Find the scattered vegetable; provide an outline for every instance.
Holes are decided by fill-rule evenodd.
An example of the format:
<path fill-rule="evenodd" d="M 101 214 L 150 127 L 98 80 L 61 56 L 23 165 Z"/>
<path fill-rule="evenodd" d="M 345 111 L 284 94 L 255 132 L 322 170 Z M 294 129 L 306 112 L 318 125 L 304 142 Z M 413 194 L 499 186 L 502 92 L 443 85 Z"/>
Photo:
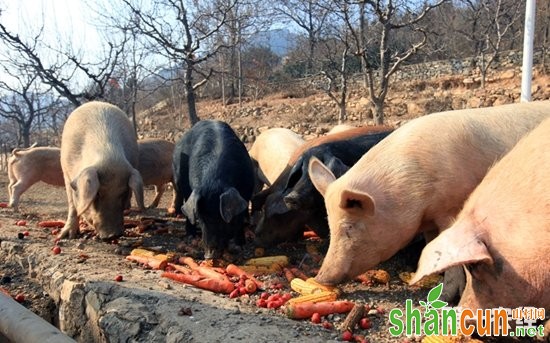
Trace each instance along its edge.
<path fill-rule="evenodd" d="M 18 293 L 15 297 L 14 299 L 18 302 L 21 303 L 25 301 L 25 295 L 22 293 Z"/>
<path fill-rule="evenodd" d="M 317 324 L 321 323 L 321 317 L 319 313 L 316 312 L 312 314 L 311 318 L 311 322 Z"/>
<path fill-rule="evenodd" d="M 27 225 L 27 221 L 25 220 L 18 220 L 15 224 L 18 226 L 25 226 Z"/>
<path fill-rule="evenodd" d="M 39 227 L 46 228 L 59 228 L 64 226 L 66 224 L 62 221 L 52 220 L 49 220 L 45 221 L 40 221 L 38 224 Z"/>
<path fill-rule="evenodd" d="M 167 267 L 167 263 L 166 261 L 158 260 L 153 257 L 137 256 L 128 255 L 126 258 L 127 260 L 134 261 L 147 266 L 153 269 L 159 269 L 163 270 Z"/>
<path fill-rule="evenodd" d="M 243 275 L 247 277 L 246 278 L 251 280 L 256 284 L 257 288 L 263 289 L 263 283 L 255 278 L 254 276 L 248 273 L 242 269 L 240 267 L 233 264 L 229 264 L 226 268 L 226 270 L 227 274 L 241 277 L 241 279 Z"/>
<path fill-rule="evenodd" d="M 123 277 L 122 275 L 118 275 L 115 277 L 115 281 L 117 282 L 121 282 L 123 281 Z"/>
<path fill-rule="evenodd" d="M 215 279 L 210 279 L 205 277 L 201 275 L 189 275 L 177 273 L 169 272 L 163 272 L 160 276 L 172 279 L 172 280 L 184 283 L 203 289 L 219 293 L 229 294 L 235 290 L 235 286 L 230 281 L 226 281 Z"/>
<path fill-rule="evenodd" d="M 290 300 L 286 306 L 286 314 L 289 318 L 294 319 L 302 319 L 309 318 L 316 312 L 323 316 L 330 314 L 337 313 L 345 313 L 350 311 L 354 307 L 354 303 L 350 301 L 333 301 L 313 303 L 314 302 L 290 303 Z"/>
<path fill-rule="evenodd" d="M 58 246 L 54 246 L 52 249 L 53 254 L 56 255 L 61 253 L 61 248 Z"/>
<path fill-rule="evenodd" d="M 352 332 L 348 331 L 344 331 L 342 334 L 342 340 L 345 341 L 350 341 L 353 339 L 353 335 Z"/>

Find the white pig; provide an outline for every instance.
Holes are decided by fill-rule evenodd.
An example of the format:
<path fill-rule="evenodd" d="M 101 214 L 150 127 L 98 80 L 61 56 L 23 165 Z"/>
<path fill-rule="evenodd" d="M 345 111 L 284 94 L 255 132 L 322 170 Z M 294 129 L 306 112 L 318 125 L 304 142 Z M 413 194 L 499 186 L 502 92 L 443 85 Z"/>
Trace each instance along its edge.
<path fill-rule="evenodd" d="M 144 185 L 154 185 L 155 189 L 155 197 L 149 208 L 155 208 L 157 207 L 164 192 L 166 183 L 173 183 L 172 159 L 174 148 L 174 143 L 161 139 L 151 139 L 138 140 L 139 158 L 138 170 L 140 171 Z M 173 189 L 173 199 L 170 208 L 174 207 L 175 192 Z"/>
<path fill-rule="evenodd" d="M 40 181 L 56 186 L 64 186 L 63 175 L 60 162 L 60 149 L 53 147 L 32 147 L 24 149 L 14 149 L 8 160 L 8 171 L 9 183 L 8 187 L 9 199 L 9 206 L 13 207 L 14 211 L 18 211 L 19 199 L 23 193 L 34 184 Z"/>
<path fill-rule="evenodd" d="M 455 223 L 425 247 L 421 256 L 417 273 L 410 283 L 415 283 L 426 275 L 443 271 L 452 266 L 466 265 L 467 284 L 459 305 L 473 309 L 487 309 L 501 307 L 513 308 L 530 306 L 541 307 L 550 312 L 550 119 L 547 119 L 523 139 L 489 171 L 483 180 L 467 200 Z"/>
<path fill-rule="evenodd" d="M 138 148 L 136 136 L 131 123 L 123 111 L 113 105 L 95 101 L 84 104 L 73 111 L 66 121 L 62 135 L 61 152 L 61 163 L 68 200 L 68 214 L 66 223 L 58 238 L 70 237 L 75 238 L 78 232 L 78 217 L 82 217 L 95 228 L 99 238 L 108 239 L 123 234 L 123 211 L 130 199 L 130 189 L 134 194 L 139 208 L 143 210 L 143 183 L 141 175 L 136 168 L 138 164 Z"/>
<path fill-rule="evenodd" d="M 329 248 L 316 280 L 324 284 L 336 284 L 359 274 L 390 258 L 409 243 L 419 232 L 433 238 L 440 231 L 448 227 L 468 196 L 483 178 L 490 167 L 505 154 L 528 132 L 550 115 L 550 101 L 504 105 L 491 108 L 469 109 L 431 114 L 412 120 L 395 131 L 370 150 L 347 172 L 337 180 L 331 172 L 317 160 L 310 160 L 309 173 L 316 188 L 324 195 L 330 230 L 330 241 Z"/>
<path fill-rule="evenodd" d="M 261 133 L 256 139 L 249 151 L 250 156 L 253 160 L 257 175 L 259 180 L 263 183 L 270 185 L 275 181 L 288 164 L 289 159 L 298 148 L 305 143 L 301 136 L 288 129 L 282 128 L 272 128 Z"/>

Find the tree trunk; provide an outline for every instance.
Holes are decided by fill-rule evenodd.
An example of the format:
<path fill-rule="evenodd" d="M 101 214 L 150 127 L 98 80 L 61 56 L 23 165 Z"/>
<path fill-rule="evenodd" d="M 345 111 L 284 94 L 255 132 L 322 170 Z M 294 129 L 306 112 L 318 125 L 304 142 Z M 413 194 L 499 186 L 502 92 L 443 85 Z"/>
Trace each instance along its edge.
<path fill-rule="evenodd" d="M 375 106 L 374 121 L 376 126 L 377 125 L 383 125 L 384 123 L 384 101 L 373 101 Z"/>
<path fill-rule="evenodd" d="M 347 114 L 346 111 L 346 105 L 345 101 L 341 101 L 339 105 L 340 109 L 338 120 L 338 124 L 342 124 L 345 122 Z"/>
<path fill-rule="evenodd" d="M 30 126 L 28 126 L 24 125 L 21 129 L 21 134 L 23 141 L 23 147 L 25 147 L 26 148 L 30 146 Z"/>
<path fill-rule="evenodd" d="M 195 124 L 200 120 L 197 114 L 196 107 L 195 91 L 193 85 L 193 80 L 192 75 L 193 71 L 193 67 L 188 62 L 186 69 L 185 85 L 186 91 L 186 95 L 188 110 L 188 115 L 191 127 Z"/>

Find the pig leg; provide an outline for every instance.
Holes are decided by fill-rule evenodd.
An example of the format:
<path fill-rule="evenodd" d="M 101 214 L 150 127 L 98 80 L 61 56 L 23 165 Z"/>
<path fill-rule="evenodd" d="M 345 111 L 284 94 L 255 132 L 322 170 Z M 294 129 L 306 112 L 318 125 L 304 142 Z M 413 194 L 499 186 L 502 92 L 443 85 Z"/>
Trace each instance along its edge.
<path fill-rule="evenodd" d="M 67 219 L 65 225 L 57 237 L 58 239 L 67 238 L 67 236 L 72 239 L 77 237 L 79 225 L 77 211 L 74 205 L 73 196 L 73 191 L 69 181 L 65 180 L 66 185 L 66 189 L 68 204 L 68 212 Z"/>
<path fill-rule="evenodd" d="M 160 184 L 154 186 L 155 192 L 155 197 L 153 201 L 149 206 L 148 208 L 157 208 L 161 198 L 164 192 L 164 185 Z"/>
<path fill-rule="evenodd" d="M 10 184 L 9 188 L 11 188 L 9 203 L 9 207 L 13 207 L 14 211 L 18 211 L 18 205 L 20 197 L 31 185 L 30 183 L 20 180 L 19 180 L 12 185 Z"/>
<path fill-rule="evenodd" d="M 175 209 L 176 207 L 176 201 L 177 193 L 173 182 L 171 182 L 172 190 L 172 201 L 169 208 L 171 208 Z"/>

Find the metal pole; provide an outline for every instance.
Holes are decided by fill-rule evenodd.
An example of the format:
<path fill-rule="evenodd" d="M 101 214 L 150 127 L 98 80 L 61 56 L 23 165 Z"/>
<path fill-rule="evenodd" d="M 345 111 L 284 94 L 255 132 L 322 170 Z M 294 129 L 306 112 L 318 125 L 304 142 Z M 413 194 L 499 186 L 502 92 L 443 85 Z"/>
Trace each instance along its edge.
<path fill-rule="evenodd" d="M 531 101 L 531 86 L 532 76 L 533 54 L 533 46 L 535 22 L 535 18 L 536 0 L 527 0 L 526 3 L 525 19 L 524 32 L 523 58 L 522 69 L 521 102 L 527 102 Z"/>

